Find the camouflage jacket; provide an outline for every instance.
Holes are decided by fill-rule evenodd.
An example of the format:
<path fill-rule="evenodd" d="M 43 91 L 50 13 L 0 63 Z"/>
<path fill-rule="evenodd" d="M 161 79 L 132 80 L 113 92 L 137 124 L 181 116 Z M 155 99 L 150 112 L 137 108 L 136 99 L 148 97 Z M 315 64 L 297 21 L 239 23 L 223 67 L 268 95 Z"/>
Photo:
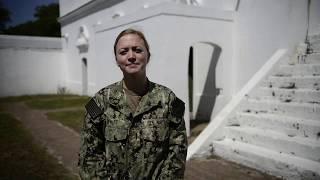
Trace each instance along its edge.
<path fill-rule="evenodd" d="M 187 149 L 187 143 L 185 125 L 183 117 L 184 111 L 184 103 L 174 95 L 172 91 L 163 86 L 150 82 L 149 91 L 142 98 L 135 112 L 132 112 L 126 101 L 126 97 L 122 87 L 122 82 L 118 82 L 100 90 L 89 102 L 86 106 L 87 111 L 81 135 L 81 144 L 79 156 L 80 175 L 82 179 L 112 179 L 153 180 L 168 179 L 176 180 L 183 179 Z"/>

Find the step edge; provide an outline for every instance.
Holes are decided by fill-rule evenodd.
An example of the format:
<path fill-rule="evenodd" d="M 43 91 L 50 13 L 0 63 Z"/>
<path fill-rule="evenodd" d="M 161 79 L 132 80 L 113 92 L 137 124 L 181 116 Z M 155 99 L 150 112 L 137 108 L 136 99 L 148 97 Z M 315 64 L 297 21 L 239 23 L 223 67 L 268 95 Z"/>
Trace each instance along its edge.
<path fill-rule="evenodd" d="M 263 129 L 246 126 L 247 127 L 235 126 L 227 126 L 229 127 L 225 127 L 225 128 L 236 131 L 240 131 L 243 134 L 253 135 L 257 135 L 273 139 L 278 140 L 286 141 L 291 143 L 295 143 L 303 145 L 312 147 L 313 148 L 320 148 L 320 144 L 318 140 L 314 140 L 297 136 L 291 137 L 283 133 L 280 133 L 280 132 L 268 129 Z M 263 131 L 264 131 L 264 133 L 260 132 Z"/>
<path fill-rule="evenodd" d="M 261 157 L 288 164 L 293 164 L 306 170 L 306 166 L 303 166 L 306 164 L 308 165 L 308 169 L 312 169 L 316 172 L 320 172 L 320 162 L 315 161 L 308 159 L 296 156 L 291 155 L 287 153 L 282 153 L 266 148 L 242 142 L 236 141 L 234 141 L 228 138 L 227 138 L 222 141 L 213 141 L 213 143 L 217 144 L 221 144 L 225 146 L 230 147 L 233 149 L 238 149 L 245 152 L 254 154 Z M 254 151 L 248 151 L 248 149 L 254 149 Z M 273 156 L 271 156 L 267 154 L 271 154 Z M 270 158 L 272 157 L 278 157 L 276 158 Z M 251 148 L 244 147 L 247 146 Z M 302 166 L 303 163 L 304 165 Z"/>

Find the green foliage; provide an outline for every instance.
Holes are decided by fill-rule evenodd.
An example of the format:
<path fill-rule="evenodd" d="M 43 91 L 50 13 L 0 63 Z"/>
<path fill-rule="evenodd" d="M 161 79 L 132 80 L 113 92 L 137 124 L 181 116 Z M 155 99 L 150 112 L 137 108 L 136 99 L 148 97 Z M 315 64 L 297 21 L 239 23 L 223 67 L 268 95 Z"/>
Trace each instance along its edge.
<path fill-rule="evenodd" d="M 65 111 L 51 112 L 47 113 L 48 118 L 59 122 L 66 126 L 70 127 L 71 128 L 77 132 L 80 133 L 80 131 L 82 126 L 82 122 L 84 118 L 85 112 L 84 110 L 75 110 L 73 111 Z"/>
<path fill-rule="evenodd" d="M 15 35 L 19 35 L 38 36 L 59 37 L 61 36 L 60 27 L 60 25 L 57 19 L 59 16 L 59 4 L 57 3 L 51 3 L 53 4 L 38 6 L 35 10 L 34 17 L 37 18 L 33 21 L 29 21 L 25 23 L 17 25 L 13 27 L 10 27 L 4 30 L 4 34 Z"/>
<path fill-rule="evenodd" d="M 21 123 L 8 114 L 4 113 L 0 113 L 0 157 L 0 174 L 1 180 L 22 179 L 31 179 L 35 180 L 46 179 L 50 180 L 63 179 L 68 180 L 77 179 L 74 175 L 70 174 L 62 165 L 57 163 L 57 160 L 52 157 L 39 145 L 34 143 L 31 134 L 23 127 Z"/>
<path fill-rule="evenodd" d="M 0 32 L 1 32 L 5 29 L 6 23 L 10 22 L 11 21 L 10 14 L 11 14 L 9 10 L 5 7 L 4 7 L 2 2 L 0 0 Z"/>

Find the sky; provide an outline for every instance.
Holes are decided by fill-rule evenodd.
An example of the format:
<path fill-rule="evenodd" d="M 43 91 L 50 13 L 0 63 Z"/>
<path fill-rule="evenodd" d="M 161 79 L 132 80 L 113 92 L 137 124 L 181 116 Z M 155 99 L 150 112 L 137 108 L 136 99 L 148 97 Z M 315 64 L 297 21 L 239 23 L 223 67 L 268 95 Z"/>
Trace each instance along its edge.
<path fill-rule="evenodd" d="M 32 20 L 34 19 L 33 15 L 35 10 L 35 7 L 41 5 L 46 5 L 54 2 L 57 3 L 58 3 L 59 0 L 0 0 L 3 4 L 11 13 L 11 22 L 8 23 L 7 26 L 12 26 L 23 23 L 27 21 Z"/>

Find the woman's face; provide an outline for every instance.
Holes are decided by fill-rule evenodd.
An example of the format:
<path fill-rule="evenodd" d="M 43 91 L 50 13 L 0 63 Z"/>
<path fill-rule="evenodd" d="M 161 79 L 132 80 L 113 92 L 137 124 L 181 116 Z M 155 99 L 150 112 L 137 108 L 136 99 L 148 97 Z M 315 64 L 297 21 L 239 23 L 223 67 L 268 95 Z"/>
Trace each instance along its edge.
<path fill-rule="evenodd" d="M 122 36 L 119 40 L 116 46 L 116 59 L 117 63 L 124 74 L 125 75 L 131 75 L 144 73 L 145 75 L 146 67 L 146 66 L 148 62 L 148 53 L 143 40 L 142 38 L 135 34 L 129 34 Z"/>

